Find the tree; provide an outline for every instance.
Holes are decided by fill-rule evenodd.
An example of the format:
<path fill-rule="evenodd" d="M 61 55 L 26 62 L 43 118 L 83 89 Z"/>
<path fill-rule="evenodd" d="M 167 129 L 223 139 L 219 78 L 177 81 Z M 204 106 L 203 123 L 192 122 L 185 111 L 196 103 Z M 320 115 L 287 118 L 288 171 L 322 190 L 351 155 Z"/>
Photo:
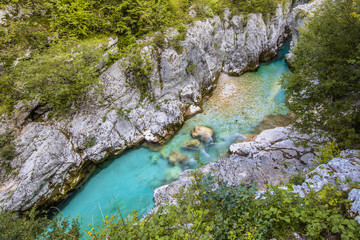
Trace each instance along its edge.
<path fill-rule="evenodd" d="M 308 133 L 316 129 L 324 130 L 328 134 L 338 140 L 342 147 L 357 146 L 360 142 L 360 113 L 359 109 L 360 99 L 360 0 L 327 0 L 322 6 L 318 13 L 301 33 L 298 44 L 294 51 L 295 57 L 293 61 L 295 72 L 287 76 L 284 82 L 289 98 L 289 108 L 298 116 L 296 126 L 303 132 Z"/>

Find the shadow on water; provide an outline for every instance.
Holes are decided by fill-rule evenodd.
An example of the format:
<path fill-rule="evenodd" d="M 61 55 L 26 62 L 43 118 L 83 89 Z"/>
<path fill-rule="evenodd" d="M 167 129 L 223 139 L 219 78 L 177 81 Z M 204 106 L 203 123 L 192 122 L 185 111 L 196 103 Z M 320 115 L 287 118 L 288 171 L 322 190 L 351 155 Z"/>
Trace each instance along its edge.
<path fill-rule="evenodd" d="M 164 146 L 159 148 L 154 151 L 144 148 L 133 149 L 125 152 L 119 157 L 102 165 L 80 189 L 74 195 L 59 206 L 64 216 L 73 216 L 82 215 L 83 229 L 89 224 L 93 226 L 100 225 L 105 216 L 111 216 L 117 212 L 113 198 L 115 198 L 124 214 L 128 214 L 133 210 L 138 210 L 140 216 L 145 215 L 153 206 L 153 189 L 175 180 L 184 169 L 198 168 L 197 155 L 202 162 L 212 162 L 227 154 L 230 144 L 244 139 L 244 134 L 250 134 L 257 133 L 263 129 L 291 123 L 291 118 L 283 117 L 290 113 L 286 107 L 284 91 L 279 82 L 282 74 L 290 72 L 284 58 L 289 48 L 290 39 L 287 39 L 275 58 L 269 62 L 260 64 L 259 69 L 255 72 L 246 73 L 238 77 L 232 77 L 222 74 L 219 79 L 217 87 L 213 94 L 203 106 L 203 112 L 186 121 L 182 127 L 172 139 Z M 186 150 L 182 148 L 185 143 L 193 139 L 190 134 L 191 130 L 198 125 L 211 127 L 215 133 L 214 141 L 208 144 L 202 143 L 199 150 Z M 166 158 L 174 151 L 186 155 L 187 160 L 182 163 L 170 164 Z"/>

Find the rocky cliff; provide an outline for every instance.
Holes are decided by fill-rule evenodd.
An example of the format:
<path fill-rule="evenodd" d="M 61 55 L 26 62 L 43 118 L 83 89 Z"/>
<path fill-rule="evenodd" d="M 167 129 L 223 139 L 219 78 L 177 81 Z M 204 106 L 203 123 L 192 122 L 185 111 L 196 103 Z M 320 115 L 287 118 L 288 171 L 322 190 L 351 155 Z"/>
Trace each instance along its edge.
<path fill-rule="evenodd" d="M 22 106 L 20 102 L 17 107 L 18 111 L 12 119 L 1 119 L 2 131 L 7 128 L 14 129 L 18 132 L 16 139 L 16 157 L 11 163 L 12 173 L 2 168 L 0 174 L 4 176 L 0 183 L 0 206 L 9 209 L 23 211 L 35 205 L 47 206 L 67 197 L 68 193 L 82 182 L 95 168 L 96 164 L 144 141 L 153 142 L 163 142 L 180 127 L 189 111 L 186 111 L 200 105 L 203 97 L 210 93 L 215 86 L 217 78 L 221 72 L 235 75 L 258 67 L 259 62 L 275 55 L 284 38 L 290 33 L 289 28 L 293 26 L 292 7 L 290 3 L 278 7 L 275 15 L 264 18 L 261 14 L 250 14 L 246 16 L 231 16 L 230 11 L 225 12 L 223 18 L 217 16 L 201 21 L 194 22 L 188 27 L 185 40 L 180 42 L 183 50 L 180 54 L 169 44 L 162 49 L 152 45 L 146 46 L 141 51 L 141 56 L 149 58 L 152 66 L 151 81 L 151 90 L 156 101 L 142 100 L 138 89 L 128 84 L 126 73 L 126 60 L 119 60 L 99 76 L 103 85 L 102 101 L 95 100 L 84 103 L 76 113 L 61 119 L 49 119 L 41 107 L 35 104 L 31 106 Z M 178 31 L 169 29 L 165 40 L 170 43 Z"/>

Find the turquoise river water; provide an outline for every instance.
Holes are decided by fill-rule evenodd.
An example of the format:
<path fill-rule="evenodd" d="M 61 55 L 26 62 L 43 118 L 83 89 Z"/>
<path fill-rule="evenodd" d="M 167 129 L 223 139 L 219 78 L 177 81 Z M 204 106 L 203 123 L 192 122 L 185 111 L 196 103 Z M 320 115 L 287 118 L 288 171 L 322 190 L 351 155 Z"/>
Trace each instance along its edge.
<path fill-rule="evenodd" d="M 60 206 L 63 216 L 82 216 L 83 227 L 100 225 L 106 215 L 111 216 L 117 212 L 114 198 L 121 208 L 123 215 L 129 214 L 132 210 L 138 210 L 141 216 L 146 214 L 153 206 L 153 189 L 175 180 L 182 171 L 189 168 L 196 168 L 197 164 L 193 157 L 195 151 L 180 149 L 183 144 L 192 139 L 190 132 L 197 125 L 202 125 L 210 127 L 214 130 L 215 136 L 212 143 L 205 145 L 198 151 L 201 161 L 208 162 L 215 161 L 220 157 L 226 155 L 229 145 L 244 138 L 244 134 L 254 132 L 255 128 L 262 122 L 267 115 L 286 115 L 290 111 L 286 108 L 284 91 L 279 82 L 282 74 L 287 73 L 289 69 L 284 59 L 284 55 L 288 50 L 288 46 L 283 46 L 278 55 L 272 62 L 262 63 L 257 71 L 246 73 L 238 77 L 232 77 L 222 74 L 218 81 L 217 87 L 213 94 L 203 106 L 203 112 L 186 121 L 182 128 L 176 134 L 161 150 L 157 152 L 144 148 L 135 149 L 128 151 L 110 163 L 101 167 L 73 196 Z M 189 159 L 185 164 L 172 166 L 165 158 L 173 151 L 178 151 L 188 155 Z"/>

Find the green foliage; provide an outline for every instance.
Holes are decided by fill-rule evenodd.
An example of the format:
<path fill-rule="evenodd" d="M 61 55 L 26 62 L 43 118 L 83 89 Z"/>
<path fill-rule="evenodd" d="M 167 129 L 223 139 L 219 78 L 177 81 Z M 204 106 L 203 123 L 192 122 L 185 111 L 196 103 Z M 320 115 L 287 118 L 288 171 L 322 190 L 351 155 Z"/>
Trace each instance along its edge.
<path fill-rule="evenodd" d="M 321 164 L 325 164 L 327 163 L 334 158 L 340 156 L 340 151 L 339 146 L 335 143 L 337 142 L 333 141 L 322 145 L 317 148 L 318 156 L 315 157 L 315 161 L 318 165 Z"/>
<path fill-rule="evenodd" d="M 54 218 L 53 220 L 49 220 L 46 216 L 36 216 L 39 214 L 34 208 L 32 210 L 26 213 L 22 216 L 12 212 L 7 211 L 0 213 L 0 239 L 15 240 L 22 239 L 26 240 L 41 239 L 56 239 L 73 240 L 81 238 L 80 227 L 80 223 L 78 219 L 66 218 L 62 219 L 58 217 Z"/>
<path fill-rule="evenodd" d="M 192 63 L 194 64 L 189 64 L 186 68 L 186 72 L 190 74 L 193 74 L 194 75 L 196 68 L 196 64 Z"/>
<path fill-rule="evenodd" d="M 313 239 L 329 238 L 331 236 L 339 237 L 341 235 L 341 239 L 357 239 L 359 236 L 359 227 L 354 219 L 349 219 L 347 211 L 347 206 L 349 202 L 343 195 L 341 191 L 337 190 L 334 186 L 327 185 L 318 193 L 311 192 L 306 197 L 302 198 L 288 190 L 284 190 L 274 187 L 272 189 L 272 193 L 269 192 L 265 194 L 266 199 L 260 209 L 263 210 L 264 217 L 270 221 L 272 225 L 272 234 L 269 236 L 277 236 L 281 239 L 286 239 L 294 232 L 307 236 Z"/>
<path fill-rule="evenodd" d="M 0 86 L 4 87 L 0 93 L 0 114 L 13 111 L 14 102 L 21 100 L 30 101 L 37 101 L 39 105 L 44 105 L 56 112 L 61 112 L 69 108 L 71 105 L 79 103 L 79 99 L 83 98 L 86 92 L 98 86 L 98 65 L 102 56 L 102 49 L 97 47 L 98 41 L 94 41 L 89 43 L 83 42 L 81 44 L 76 40 L 71 40 L 52 45 L 41 54 L 35 54 L 31 59 L 20 61 L 12 71 L 8 73 L 4 73 L 0 78 Z"/>
<path fill-rule="evenodd" d="M 96 137 L 93 135 L 89 135 L 91 136 L 86 137 L 83 144 L 85 148 L 86 149 L 91 147 L 95 145 L 96 143 Z"/>
<path fill-rule="evenodd" d="M 194 159 L 198 166 L 198 167 L 202 167 L 202 166 L 206 165 L 206 162 L 202 160 L 201 159 L 200 152 L 197 151 L 197 152 L 193 154 Z"/>
<path fill-rule="evenodd" d="M 185 190 L 176 195 L 177 206 L 171 205 L 160 207 L 157 213 L 147 217 L 141 222 L 136 212 L 124 220 L 120 215 L 120 210 L 116 216 L 108 218 L 104 221 L 103 228 L 90 232 L 95 239 L 103 239 L 107 237 L 113 239 L 273 239 L 291 239 L 294 232 L 312 239 L 320 239 L 332 237 L 340 237 L 344 239 L 359 239 L 360 228 L 355 220 L 348 217 L 348 209 L 349 201 L 343 193 L 331 185 L 324 186 L 323 190 L 317 193 L 311 192 L 304 199 L 288 190 L 273 187 L 258 199 L 256 195 L 256 185 L 229 187 L 226 182 L 218 181 L 211 177 L 197 173 L 193 175 L 195 182 Z M 218 187 L 214 191 L 214 186 Z"/>
<path fill-rule="evenodd" d="M 181 46 L 181 42 L 185 40 L 186 38 L 186 33 L 187 27 L 185 25 L 181 24 L 179 25 L 178 25 L 177 29 L 179 33 L 174 36 L 170 41 L 171 46 L 175 49 L 178 54 L 181 54 L 183 51 L 183 46 Z"/>
<path fill-rule="evenodd" d="M 360 12 L 360 0 L 336 0 L 334 1 L 326 1 L 321 9 L 307 26 L 307 30 L 301 32 L 299 41 L 294 51 L 295 56 L 293 64 L 295 70 L 294 74 L 287 76 L 285 82 L 287 93 L 291 99 L 289 106 L 299 120 L 296 125 L 299 129 L 306 133 L 311 132 L 315 129 L 320 129 L 338 140 L 340 148 L 356 147 L 360 142 L 360 113 L 358 105 L 360 98 L 360 52 L 360 20 L 354 16 L 353 12 Z"/>
<path fill-rule="evenodd" d="M 128 56 L 130 56 L 129 61 L 130 61 L 126 69 L 126 75 L 128 83 L 132 85 L 133 84 L 137 87 L 140 92 L 141 96 L 140 97 L 140 101 L 141 101 L 147 97 L 152 98 L 150 76 L 152 72 L 152 66 L 150 61 L 146 55 L 142 54 L 141 54 L 139 49 L 136 49 L 133 53 Z"/>
<path fill-rule="evenodd" d="M 292 184 L 297 185 L 301 185 L 305 180 L 305 174 L 301 172 L 298 173 L 293 175 L 289 178 L 289 183 Z"/>
<path fill-rule="evenodd" d="M 6 161 L 7 162 L 11 160 L 15 157 L 15 144 L 13 141 L 14 137 L 10 131 L 6 129 L 5 133 L 1 134 L 0 135 L 0 158 Z M 7 166 L 5 167 L 9 168 L 9 166 Z"/>
<path fill-rule="evenodd" d="M 3 62 L 5 69 L 3 70 L 11 71 L 10 67 L 13 63 L 15 59 L 23 57 L 28 49 L 32 49 L 34 51 L 38 51 L 45 48 L 48 44 L 48 40 L 47 37 L 51 37 L 53 35 L 47 31 L 48 25 L 43 17 L 30 17 L 26 15 L 19 19 L 17 18 L 10 18 L 2 25 L 0 25 L 0 62 Z M 1 69 L 0 72 L 1 75 Z"/>

